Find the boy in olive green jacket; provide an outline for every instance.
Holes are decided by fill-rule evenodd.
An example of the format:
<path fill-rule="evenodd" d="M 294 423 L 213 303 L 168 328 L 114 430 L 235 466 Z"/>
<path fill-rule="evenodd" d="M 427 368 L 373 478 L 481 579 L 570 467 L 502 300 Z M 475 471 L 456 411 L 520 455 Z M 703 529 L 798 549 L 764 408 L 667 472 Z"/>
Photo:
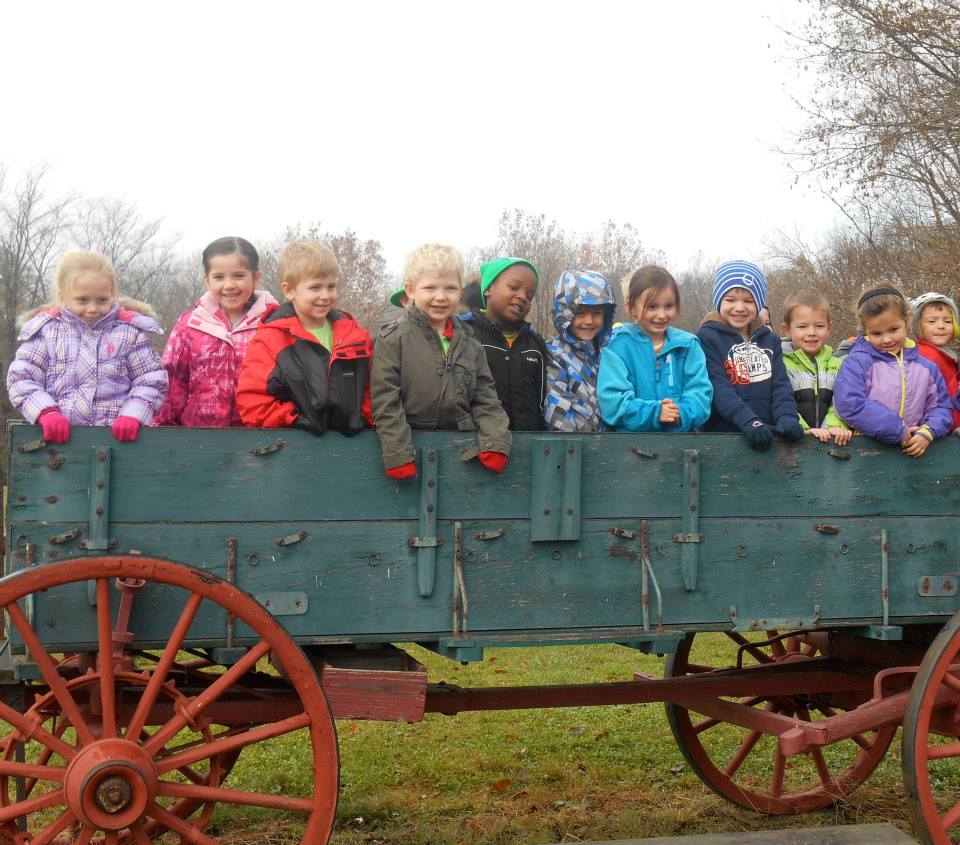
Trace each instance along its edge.
<path fill-rule="evenodd" d="M 852 433 L 844 421 L 837 415 L 832 402 L 834 383 L 842 362 L 833 355 L 833 350 L 826 342 L 831 332 L 830 305 L 825 296 L 815 289 L 804 289 L 788 295 L 784 303 L 784 317 L 783 330 L 786 335 L 782 345 L 784 362 L 793 390 L 799 413 L 799 421 L 805 432 L 826 443 L 831 439 L 843 446 L 851 439 Z"/>
<path fill-rule="evenodd" d="M 506 466 L 511 446 L 508 417 L 499 400 L 482 345 L 454 318 L 462 293 L 463 260 L 453 247 L 428 243 L 411 254 L 405 267 L 404 287 L 411 304 L 400 319 L 383 327 L 376 343 L 371 370 L 371 396 L 375 426 L 380 439 L 387 475 L 398 480 L 417 475 L 412 429 L 478 431 L 477 457 L 484 466 L 500 474 Z"/>

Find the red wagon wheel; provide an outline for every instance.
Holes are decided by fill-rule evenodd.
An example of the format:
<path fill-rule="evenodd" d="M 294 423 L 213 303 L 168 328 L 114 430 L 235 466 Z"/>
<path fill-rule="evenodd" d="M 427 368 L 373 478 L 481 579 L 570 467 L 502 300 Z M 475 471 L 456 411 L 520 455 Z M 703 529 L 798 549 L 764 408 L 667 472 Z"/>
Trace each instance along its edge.
<path fill-rule="evenodd" d="M 960 661 L 960 613 L 957 613 L 944 627 L 927 651 L 913 685 L 904 718 L 902 746 L 902 769 L 914 828 L 927 845 L 946 845 L 960 840 L 960 803 L 951 797 L 944 806 L 934 796 L 933 787 L 938 781 L 941 792 L 955 791 L 958 759 L 960 755 Z"/>
<path fill-rule="evenodd" d="M 787 757 L 781 753 L 775 737 L 699 715 L 682 706 L 668 702 L 666 709 L 672 732 L 684 756 L 697 776 L 719 796 L 753 811 L 772 814 L 795 814 L 826 808 L 851 792 L 872 773 L 883 757 L 895 733 L 896 726 L 868 732 L 804 754 Z M 733 631 L 725 634 L 737 649 L 730 649 L 730 668 L 736 665 L 735 654 L 740 651 L 743 666 L 815 659 L 822 656 L 818 646 L 798 636 L 777 639 L 777 631 L 767 631 L 768 643 L 752 643 Z M 747 697 L 732 699 L 739 703 L 809 721 L 836 713 L 827 694 L 804 696 Z M 690 660 L 695 637 L 690 635 L 667 661 L 665 675 L 672 677 L 708 672 L 723 667 Z M 711 642 L 703 636 L 696 642 Z"/>
<path fill-rule="evenodd" d="M 0 825 L 19 842 L 37 845 L 60 842 L 144 845 L 172 830 L 182 842 L 217 845 L 221 842 L 208 828 L 213 808 L 265 808 L 292 814 L 302 820 L 304 845 L 328 842 L 339 792 L 336 730 L 314 668 L 273 617 L 251 597 L 209 573 L 152 558 L 103 556 L 33 567 L 0 580 L 0 606 L 29 652 L 48 690 L 23 714 L 0 701 L 0 721 L 11 729 L 0 748 L 0 778 L 6 788 L 0 806 Z M 88 673 L 66 677 L 54 654 L 42 645 L 29 617 L 35 594 L 95 581 L 98 658 Z M 156 663 L 144 669 L 117 671 L 113 627 L 113 582 L 117 578 L 146 580 L 148 589 L 162 584 L 163 607 L 174 619 Z M 247 747 L 270 750 L 270 745 L 302 729 L 310 782 L 297 787 L 269 783 L 271 792 L 239 790 L 223 785 L 233 761 Z M 211 605 L 218 619 L 231 614 L 251 645 L 231 666 L 215 668 L 199 682 L 196 673 L 181 677 L 172 669 L 198 615 L 210 616 Z M 253 726 L 217 727 L 209 714 L 249 693 L 243 684 L 255 671 L 258 661 L 269 655 L 298 701 L 276 722 L 267 714 Z M 26 763 L 13 759 L 17 742 L 26 745 Z M 27 832 L 16 834 L 13 825 L 17 819 L 26 821 Z M 19 797 L 12 791 L 14 782 L 22 783 Z M 177 684 L 188 683 L 188 695 Z"/>

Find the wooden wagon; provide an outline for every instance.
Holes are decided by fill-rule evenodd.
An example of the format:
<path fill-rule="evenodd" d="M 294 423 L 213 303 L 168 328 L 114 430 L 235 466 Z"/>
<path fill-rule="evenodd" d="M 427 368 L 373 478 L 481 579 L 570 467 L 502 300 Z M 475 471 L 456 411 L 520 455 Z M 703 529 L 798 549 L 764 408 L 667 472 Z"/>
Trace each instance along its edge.
<path fill-rule="evenodd" d="M 902 723 L 904 779 L 918 834 L 928 843 L 948 843 L 960 817 L 960 804 L 936 806 L 930 772 L 960 754 L 960 558 L 960 444 L 950 439 L 915 461 L 860 437 L 845 449 L 805 441 L 756 456 L 740 437 L 722 435 L 518 434 L 508 470 L 497 478 L 468 458 L 472 438 L 454 432 L 417 435 L 419 478 L 399 483 L 384 477 L 376 436 L 314 438 L 298 431 L 147 429 L 136 443 L 117 444 L 106 429 L 77 428 L 67 445 L 45 444 L 37 428 L 17 423 L 7 428 L 6 575 L 0 582 L 7 636 L 0 696 L 0 833 L 19 843 L 148 843 L 170 833 L 189 843 L 217 844 L 210 820 L 217 805 L 250 805 L 302 816 L 302 843 L 327 843 L 338 802 L 338 754 L 334 717 L 415 721 L 430 713 L 664 701 L 681 751 L 704 782 L 725 798 L 764 813 L 795 813 L 826 807 L 854 790 L 877 766 Z M 485 647 L 614 643 L 669 656 L 666 675 L 599 684 L 468 689 L 430 683 L 425 668 L 395 644 L 415 642 L 457 661 L 482 660 Z M 262 792 L 232 787 L 231 768 L 245 750 L 298 732 L 310 749 L 311 787 L 287 794 L 265 774 Z M 722 632 L 736 647 L 729 666 L 697 663 L 695 643 L 706 632 Z M 772 747 L 764 778 L 744 778 L 744 763 L 764 743 Z M 716 728 L 742 729 L 734 748 L 710 742 Z"/>

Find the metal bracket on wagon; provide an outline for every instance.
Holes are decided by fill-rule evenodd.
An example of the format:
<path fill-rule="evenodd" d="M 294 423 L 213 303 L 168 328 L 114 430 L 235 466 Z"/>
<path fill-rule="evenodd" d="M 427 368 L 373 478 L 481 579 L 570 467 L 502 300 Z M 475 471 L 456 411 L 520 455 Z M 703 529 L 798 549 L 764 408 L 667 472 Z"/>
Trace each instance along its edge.
<path fill-rule="evenodd" d="M 772 618 L 742 619 L 738 618 L 738 612 L 736 606 L 731 606 L 729 610 L 730 619 L 734 624 L 732 630 L 736 632 L 799 629 L 815 628 L 820 624 L 821 612 L 820 604 L 813 605 L 812 615 L 792 618 Z"/>

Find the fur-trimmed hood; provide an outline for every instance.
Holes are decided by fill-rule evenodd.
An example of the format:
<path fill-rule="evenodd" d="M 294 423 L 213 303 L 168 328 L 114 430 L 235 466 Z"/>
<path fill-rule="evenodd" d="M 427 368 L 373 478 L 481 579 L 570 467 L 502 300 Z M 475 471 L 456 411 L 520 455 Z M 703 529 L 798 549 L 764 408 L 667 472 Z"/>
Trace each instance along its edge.
<path fill-rule="evenodd" d="M 18 341 L 22 342 L 34 336 L 46 325 L 55 319 L 76 327 L 97 331 L 110 329 L 115 323 L 125 323 L 138 330 L 152 334 L 162 334 L 163 330 L 155 318 L 152 307 L 144 303 L 127 298 L 120 298 L 109 312 L 105 315 L 92 327 L 88 327 L 77 315 L 61 306 L 48 304 L 24 313 L 18 321 L 19 327 Z"/>
<path fill-rule="evenodd" d="M 154 309 L 150 304 L 128 297 L 117 297 L 116 301 L 122 311 L 136 312 L 150 318 L 155 322 L 159 319 Z M 63 306 L 53 303 L 46 303 L 18 314 L 16 324 L 18 329 L 22 328 L 30 320 L 43 312 L 59 313 Z"/>

